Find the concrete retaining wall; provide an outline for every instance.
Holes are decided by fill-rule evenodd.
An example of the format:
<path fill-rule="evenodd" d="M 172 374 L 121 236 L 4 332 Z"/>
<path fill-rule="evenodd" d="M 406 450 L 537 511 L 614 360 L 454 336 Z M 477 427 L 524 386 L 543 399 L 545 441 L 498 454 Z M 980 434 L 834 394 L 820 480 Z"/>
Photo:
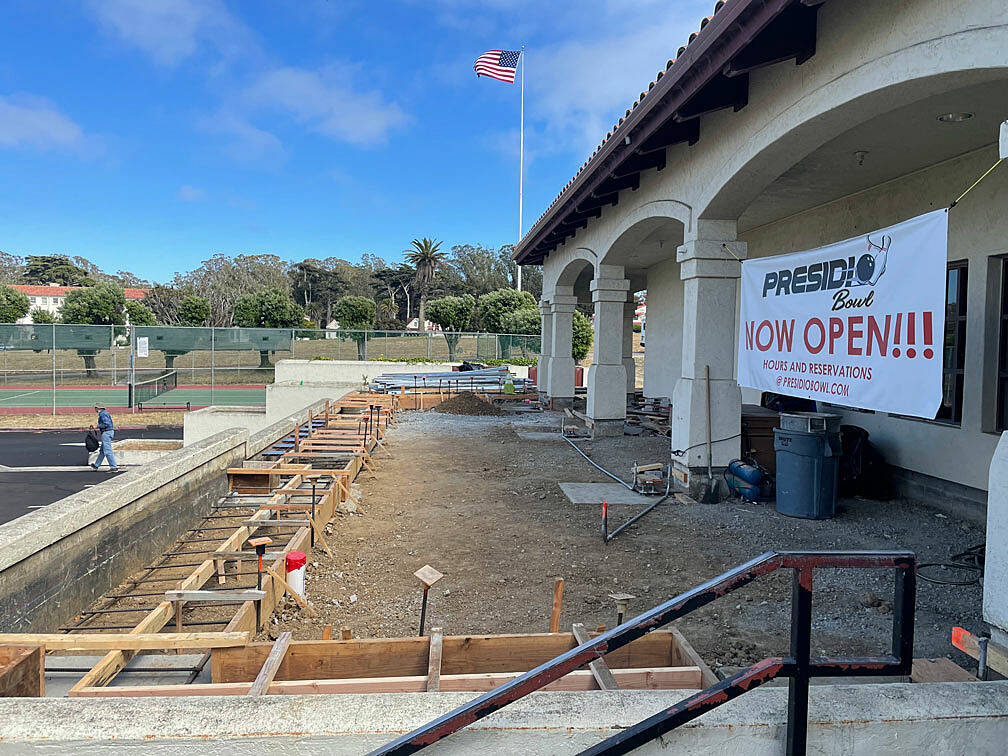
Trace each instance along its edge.
<path fill-rule="evenodd" d="M 468 694 L 413 694 L 329 695 L 323 701 L 317 696 L 279 696 L 211 698 L 53 699 L 0 699 L 0 743 L 6 754 L 38 754 L 66 750 L 81 754 L 117 752 L 150 755 L 206 752 L 210 740 L 215 754 L 315 754 L 333 756 L 363 754 L 470 699 Z M 1001 755 L 1008 735 L 1008 683 L 899 684 L 813 687 L 810 703 L 809 753 L 830 756 L 948 754 Z M 616 693 L 536 693 L 443 740 L 433 749 L 438 755 L 493 756 L 574 754 L 676 702 L 695 691 L 628 691 Z M 757 689 L 633 753 L 738 756 L 778 756 L 785 751 L 786 689 Z"/>
<path fill-rule="evenodd" d="M 0 526 L 0 632 L 52 632 L 136 570 L 153 561 L 179 534 L 180 523 L 194 521 L 209 511 L 209 506 L 227 490 L 226 467 L 240 465 L 245 458 L 247 431 L 231 429 L 161 457 L 155 464 L 122 474 Z"/>
<path fill-rule="evenodd" d="M 275 376 L 275 383 L 333 384 L 350 386 L 354 389 L 360 388 L 365 381 L 370 381 L 379 375 L 387 373 L 396 374 L 408 374 L 430 372 L 447 372 L 460 362 L 444 362 L 404 363 L 377 361 L 329 360 L 281 360 L 276 363 Z M 528 378 L 528 367 L 510 366 L 511 372 L 518 378 Z"/>
<path fill-rule="evenodd" d="M 183 445 L 188 446 L 211 436 L 226 428 L 242 428 L 253 434 L 266 426 L 266 411 L 265 407 L 211 406 L 184 414 Z"/>

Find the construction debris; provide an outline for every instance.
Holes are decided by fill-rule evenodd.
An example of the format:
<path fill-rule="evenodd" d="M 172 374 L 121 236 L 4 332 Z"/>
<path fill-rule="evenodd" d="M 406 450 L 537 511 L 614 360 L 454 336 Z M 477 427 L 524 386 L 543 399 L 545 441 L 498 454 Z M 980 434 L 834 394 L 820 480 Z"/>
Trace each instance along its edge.
<path fill-rule="evenodd" d="M 483 400 L 473 393 L 463 392 L 446 400 L 434 408 L 434 411 L 446 414 L 480 416 L 503 416 L 507 413 L 490 402 Z"/>
<path fill-rule="evenodd" d="M 518 378 L 505 367 L 463 371 L 403 373 L 386 373 L 375 378 L 370 385 L 372 391 L 380 393 L 407 394 L 426 392 L 441 394 L 458 393 L 462 391 L 485 393 L 512 394 L 534 390 L 535 384 L 531 380 Z"/>

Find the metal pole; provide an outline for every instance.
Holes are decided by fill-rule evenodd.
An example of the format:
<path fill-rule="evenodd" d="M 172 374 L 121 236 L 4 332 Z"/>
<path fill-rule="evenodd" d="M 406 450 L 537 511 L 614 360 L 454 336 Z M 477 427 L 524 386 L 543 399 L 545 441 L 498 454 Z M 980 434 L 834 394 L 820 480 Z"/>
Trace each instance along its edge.
<path fill-rule="evenodd" d="M 524 141 L 524 90 L 525 68 L 525 47 L 522 45 L 520 57 L 521 63 L 521 94 L 520 117 L 520 150 L 519 173 L 519 199 L 518 222 L 518 235 L 516 244 L 522 240 L 523 222 L 523 163 Z M 522 291 L 522 270 L 521 265 L 517 265 L 517 290 Z"/>
<path fill-rule="evenodd" d="M 210 405 L 214 404 L 215 360 L 215 329 L 211 326 L 211 361 L 210 370 L 211 374 L 210 379 Z"/>
<path fill-rule="evenodd" d="M 52 327 L 52 385 L 53 389 L 52 396 L 52 414 L 55 418 L 56 412 L 56 326 L 53 322 Z"/>
<path fill-rule="evenodd" d="M 423 593 L 419 631 L 419 637 L 424 637 L 424 628 L 427 609 L 428 595 L 429 587 L 425 585 Z"/>
<path fill-rule="evenodd" d="M 810 672 L 810 656 L 813 568 L 808 566 L 794 569 L 792 598 L 791 653 L 795 666 L 795 673 L 789 678 L 788 691 L 788 711 L 786 753 L 789 756 L 805 755 L 806 751 L 808 720 L 808 699 Z"/>

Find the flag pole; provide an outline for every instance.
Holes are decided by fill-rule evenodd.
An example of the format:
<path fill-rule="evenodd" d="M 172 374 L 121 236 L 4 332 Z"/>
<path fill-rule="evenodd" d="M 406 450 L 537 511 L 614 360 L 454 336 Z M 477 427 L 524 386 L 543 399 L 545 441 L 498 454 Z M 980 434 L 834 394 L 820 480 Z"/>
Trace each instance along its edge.
<path fill-rule="evenodd" d="M 524 89 L 525 67 L 525 47 L 522 45 L 520 57 L 521 67 L 521 84 L 520 127 L 520 150 L 519 173 L 519 197 L 518 220 L 518 236 L 516 244 L 520 242 L 522 238 L 523 224 L 523 164 L 524 142 Z M 518 291 L 522 291 L 522 272 L 520 263 L 517 267 L 517 287 Z"/>

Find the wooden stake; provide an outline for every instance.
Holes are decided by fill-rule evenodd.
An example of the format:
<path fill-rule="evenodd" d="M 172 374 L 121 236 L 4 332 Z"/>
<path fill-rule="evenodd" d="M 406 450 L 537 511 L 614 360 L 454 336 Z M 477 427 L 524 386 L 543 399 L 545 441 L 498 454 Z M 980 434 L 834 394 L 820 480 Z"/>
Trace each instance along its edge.
<path fill-rule="evenodd" d="M 284 632 L 279 636 L 258 675 L 247 693 L 248 696 L 258 696 L 264 694 L 272 682 L 277 673 L 292 639 L 292 633 Z"/>
<path fill-rule="evenodd" d="M 280 583 L 281 591 L 286 593 L 292 597 L 299 607 L 303 608 L 307 608 L 307 604 L 306 600 L 290 588 L 290 586 L 282 576 L 270 566 L 264 564 L 263 570 Z"/>
<path fill-rule="evenodd" d="M 427 686 L 426 688 L 427 692 L 438 692 L 440 687 L 440 683 L 442 656 L 442 647 L 443 643 L 442 627 L 431 628 L 431 630 L 428 665 Z"/>
<path fill-rule="evenodd" d="M 341 626 L 341 640 L 352 640 L 353 638 L 351 630 L 348 626 Z"/>
<path fill-rule="evenodd" d="M 324 627 L 322 634 L 322 640 L 332 640 L 332 625 L 327 623 Z"/>
<path fill-rule="evenodd" d="M 555 582 L 552 612 L 549 629 L 550 634 L 559 632 L 559 624 L 562 605 L 564 586 L 564 582 L 563 578 L 556 578 Z"/>

